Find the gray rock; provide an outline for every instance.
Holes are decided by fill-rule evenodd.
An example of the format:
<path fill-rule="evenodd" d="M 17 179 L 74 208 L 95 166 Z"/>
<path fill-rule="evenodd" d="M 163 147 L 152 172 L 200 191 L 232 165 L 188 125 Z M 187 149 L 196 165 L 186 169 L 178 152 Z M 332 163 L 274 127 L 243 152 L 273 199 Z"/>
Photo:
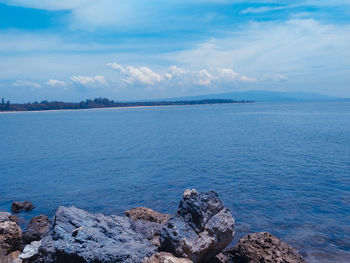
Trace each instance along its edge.
<path fill-rule="evenodd" d="M 149 242 L 144 236 L 134 231 L 130 221 L 127 217 L 111 216 L 105 216 L 101 214 L 92 214 L 80 209 L 73 207 L 59 207 L 54 217 L 49 231 L 42 240 L 42 244 L 39 249 L 40 259 L 32 262 L 59 263 L 102 263 L 117 262 L 134 263 L 141 262 L 143 258 L 148 257 L 155 253 L 156 247 Z"/>
<path fill-rule="evenodd" d="M 175 216 L 167 223 L 166 227 L 162 229 L 160 239 L 161 246 L 160 250 L 172 253 L 178 257 L 187 257 L 195 263 L 204 261 L 216 256 L 231 242 L 234 236 L 234 220 L 228 209 L 224 207 L 216 192 L 212 191 L 203 193 L 199 193 L 194 190 L 186 190 L 180 203 L 179 208 Z"/>
<path fill-rule="evenodd" d="M 125 215 L 130 218 L 133 222 L 133 228 L 136 232 L 140 233 L 146 237 L 150 242 L 158 247 L 160 246 L 160 232 L 163 227 L 170 219 L 171 215 L 167 214 L 162 214 L 151 209 L 144 207 L 139 207 L 126 211 L 125 210 Z"/>
<path fill-rule="evenodd" d="M 5 212 L 0 212 L 0 222 L 8 221 L 12 221 L 12 217 L 11 213 Z"/>
<path fill-rule="evenodd" d="M 44 215 L 40 215 L 31 219 L 31 220 L 25 231 L 23 233 L 22 238 L 26 245 L 34 241 L 39 241 L 49 229 L 50 225 L 50 221 L 48 217 Z"/>
<path fill-rule="evenodd" d="M 283 242 L 276 237 L 266 232 L 256 233 L 250 234 L 239 240 L 235 247 L 227 251 L 236 263 L 262 263 L 260 262 L 269 263 L 303 263 L 305 262 L 299 252 L 284 242 Z"/>
<path fill-rule="evenodd" d="M 38 252 L 39 248 L 41 245 L 41 241 L 34 241 L 29 244 L 25 246 L 22 252 L 19 256 L 19 259 L 23 260 L 24 262 L 34 258 L 34 257 L 38 257 Z"/>
<path fill-rule="evenodd" d="M 11 208 L 12 212 L 17 213 L 19 213 L 21 211 L 29 211 L 35 208 L 33 204 L 31 202 L 27 201 L 21 202 L 16 201 L 12 203 Z"/>
<path fill-rule="evenodd" d="M 132 221 L 132 227 L 134 231 L 141 234 L 145 237 L 154 245 L 158 247 L 160 247 L 160 233 L 164 225 L 157 223 L 142 220 Z"/>
<path fill-rule="evenodd" d="M 0 222 L 10 221 L 15 222 L 17 222 L 18 218 L 10 213 L 6 212 L 0 212 Z"/>

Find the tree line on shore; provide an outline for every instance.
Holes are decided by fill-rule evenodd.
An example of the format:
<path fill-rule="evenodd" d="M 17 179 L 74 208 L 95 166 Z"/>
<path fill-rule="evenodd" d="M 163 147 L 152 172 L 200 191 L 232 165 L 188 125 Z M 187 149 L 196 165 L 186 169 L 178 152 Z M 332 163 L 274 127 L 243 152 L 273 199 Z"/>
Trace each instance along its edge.
<path fill-rule="evenodd" d="M 240 103 L 253 102 L 251 101 L 240 100 L 220 99 L 214 99 L 192 100 L 187 101 L 183 100 L 175 101 L 154 101 L 132 102 L 119 102 L 105 98 L 96 98 L 92 100 L 90 99 L 76 103 L 72 102 L 50 101 L 45 100 L 40 102 L 26 103 L 21 104 L 17 103 L 12 103 L 2 98 L 0 106 L 0 111 L 32 111 L 51 110 L 74 109 L 86 109 L 97 108 L 120 107 L 125 107 L 148 106 L 160 106 L 183 105 L 190 105 L 211 104 Z"/>

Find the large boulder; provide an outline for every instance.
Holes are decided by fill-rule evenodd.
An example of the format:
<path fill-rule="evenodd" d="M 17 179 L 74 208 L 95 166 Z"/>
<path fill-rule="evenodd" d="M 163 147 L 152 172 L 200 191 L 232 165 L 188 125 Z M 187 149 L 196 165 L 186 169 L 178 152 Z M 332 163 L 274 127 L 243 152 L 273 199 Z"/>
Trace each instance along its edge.
<path fill-rule="evenodd" d="M 179 208 L 175 216 L 167 223 L 166 227 L 162 229 L 160 238 L 161 250 L 172 253 L 178 257 L 186 257 L 192 260 L 194 263 L 206 261 L 220 253 L 232 240 L 234 236 L 234 220 L 231 214 L 219 198 L 217 193 L 212 191 L 201 193 L 194 190 L 186 190 L 180 203 Z"/>
<path fill-rule="evenodd" d="M 50 221 L 48 217 L 44 215 L 40 215 L 31 219 L 29 224 L 26 229 L 23 233 L 22 238 L 25 244 L 29 244 L 33 241 L 39 241 L 49 229 L 50 225 Z"/>
<path fill-rule="evenodd" d="M 162 214 L 151 209 L 143 207 L 139 207 L 126 211 L 125 210 L 125 215 L 133 221 L 132 226 L 135 231 L 145 236 L 150 242 L 158 247 L 160 246 L 160 233 L 163 227 L 169 220 L 171 216 L 168 214 Z"/>
<path fill-rule="evenodd" d="M 239 240 L 235 247 L 229 250 L 228 253 L 232 256 L 235 263 L 262 263 L 260 262 L 269 263 L 303 263 L 305 262 L 299 252 L 284 242 L 283 242 L 276 237 L 266 232 L 261 232 L 257 233 L 250 234 Z"/>
<path fill-rule="evenodd" d="M 29 211 L 34 209 L 35 208 L 34 206 L 31 202 L 27 201 L 21 202 L 16 201 L 12 203 L 11 208 L 12 212 L 15 213 L 19 213 L 21 211 Z"/>
<path fill-rule="evenodd" d="M 153 255 L 149 258 L 144 259 L 143 262 L 144 263 L 194 263 L 190 260 L 185 258 L 178 258 L 173 255 L 169 253 L 164 252 L 160 252 Z"/>
<path fill-rule="evenodd" d="M 1 254 L 8 254 L 15 251 L 20 249 L 21 245 L 22 232 L 20 228 L 17 223 L 13 221 L 13 217 L 8 213 L 1 213 L 0 216 L 0 248 Z"/>
<path fill-rule="evenodd" d="M 92 214 L 80 209 L 73 207 L 59 207 L 54 217 L 49 231 L 42 240 L 42 244 L 39 249 L 40 259 L 33 262 L 58 263 L 105 263 L 114 262 L 134 263 L 141 262 L 143 258 L 148 257 L 156 252 L 156 247 L 149 242 L 143 235 L 134 231 L 130 221 L 127 217 L 113 216 L 107 216 L 100 214 Z"/>

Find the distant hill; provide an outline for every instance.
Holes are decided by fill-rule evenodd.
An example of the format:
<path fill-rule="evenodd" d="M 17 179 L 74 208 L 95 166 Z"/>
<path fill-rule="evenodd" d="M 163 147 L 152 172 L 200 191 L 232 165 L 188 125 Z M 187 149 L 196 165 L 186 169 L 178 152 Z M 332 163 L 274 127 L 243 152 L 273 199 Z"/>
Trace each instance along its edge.
<path fill-rule="evenodd" d="M 222 99 L 243 100 L 250 100 L 263 102 L 264 101 L 314 101 L 337 100 L 342 98 L 323 95 L 317 93 L 305 92 L 289 92 L 267 91 L 263 91 L 254 90 L 250 91 L 238 92 L 234 92 L 215 94 L 209 94 L 203 95 L 182 97 L 170 98 L 162 101 L 188 100 L 216 99 Z"/>

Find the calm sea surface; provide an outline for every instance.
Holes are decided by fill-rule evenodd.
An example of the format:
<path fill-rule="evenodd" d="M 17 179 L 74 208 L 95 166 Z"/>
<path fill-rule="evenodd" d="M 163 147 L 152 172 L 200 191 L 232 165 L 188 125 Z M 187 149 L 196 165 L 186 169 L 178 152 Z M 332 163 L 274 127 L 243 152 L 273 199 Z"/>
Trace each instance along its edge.
<path fill-rule="evenodd" d="M 203 191 L 215 189 L 236 218 L 236 237 L 239 238 L 251 231 L 268 231 L 288 242 L 300 250 L 309 262 L 350 262 L 350 102 L 265 103 L 113 109 L 0 114 L 0 210 L 9 211 L 13 200 L 31 200 L 36 206 L 36 210 L 21 215 L 27 219 L 42 212 L 51 216 L 58 205 L 74 205 L 92 212 L 101 212 L 107 214 L 122 214 L 124 210 L 137 206 L 146 206 L 162 212 L 175 212 L 184 189 L 192 188 Z"/>

